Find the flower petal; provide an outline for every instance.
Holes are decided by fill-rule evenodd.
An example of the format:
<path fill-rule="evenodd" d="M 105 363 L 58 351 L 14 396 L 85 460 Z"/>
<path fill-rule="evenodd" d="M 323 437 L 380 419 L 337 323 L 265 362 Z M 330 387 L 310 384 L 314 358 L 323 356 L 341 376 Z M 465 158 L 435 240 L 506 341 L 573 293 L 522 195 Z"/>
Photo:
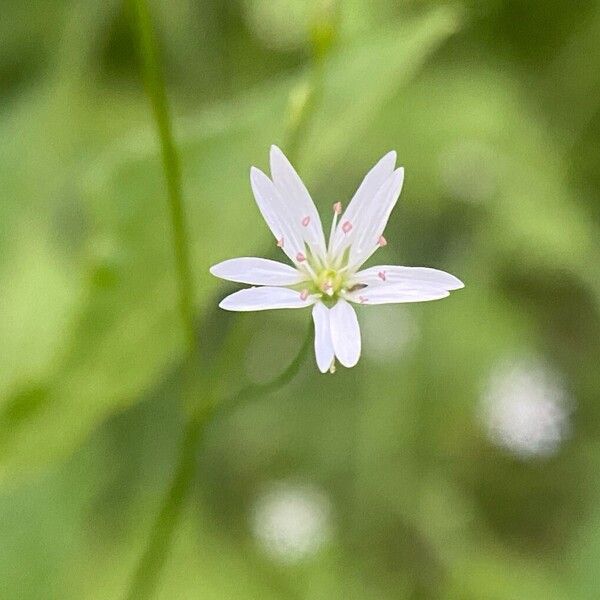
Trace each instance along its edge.
<path fill-rule="evenodd" d="M 382 186 L 394 171 L 396 159 L 396 153 L 391 151 L 378 161 L 374 167 L 369 171 L 358 188 L 346 210 L 341 217 L 330 244 L 331 251 L 334 256 L 342 255 L 345 248 L 349 246 L 356 234 L 355 226 L 361 215 L 366 209 Z M 344 231 L 344 226 L 347 222 L 353 227 L 348 231 Z"/>
<path fill-rule="evenodd" d="M 290 217 L 289 211 L 278 189 L 268 177 L 259 169 L 252 167 L 250 176 L 252 188 L 256 202 L 263 217 L 274 235 L 280 246 L 289 258 L 297 265 L 297 255 L 305 253 L 304 241 L 300 223 L 295 223 Z"/>
<path fill-rule="evenodd" d="M 251 287 L 253 288 L 244 289 L 229 295 L 220 302 L 219 307 L 226 310 L 246 312 L 247 311 L 256 311 L 273 309 L 296 308 L 302 308 L 313 304 L 317 300 L 311 296 L 305 296 L 300 292 L 288 288 L 278 287 Z"/>
<path fill-rule="evenodd" d="M 325 240 L 320 216 L 308 191 L 298 174 L 283 153 L 277 146 L 273 145 L 270 152 L 270 164 L 272 181 L 280 192 L 287 213 L 296 226 L 300 227 L 300 236 L 319 257 L 325 257 Z"/>
<path fill-rule="evenodd" d="M 315 339 L 314 344 L 316 360 L 319 370 L 323 373 L 328 371 L 334 359 L 334 350 L 331 336 L 330 319 L 330 310 L 321 302 L 316 302 L 313 307 L 312 314 L 315 327 Z"/>
<path fill-rule="evenodd" d="M 371 286 L 346 294 L 346 298 L 350 301 L 361 304 L 368 304 L 375 305 L 379 304 L 398 303 L 417 302 L 435 300 L 449 296 L 450 292 L 443 288 L 431 286 L 422 283 L 406 282 L 400 282 L 374 286 Z"/>
<path fill-rule="evenodd" d="M 338 301 L 330 311 L 330 322 L 332 342 L 335 354 L 342 365 L 346 367 L 353 367 L 358 362 L 361 351 L 361 337 L 360 330 L 356 314 L 352 306 L 343 299 L 339 299 Z"/>
<path fill-rule="evenodd" d="M 411 267 L 387 265 L 380 265 L 365 269 L 354 274 L 349 285 L 350 288 L 352 284 L 364 284 L 370 286 L 379 286 L 388 284 L 403 283 L 418 285 L 422 284 L 429 288 L 433 287 L 451 291 L 460 289 L 464 287 L 464 283 L 454 276 L 446 272 L 432 268 L 422 267 Z"/>
<path fill-rule="evenodd" d="M 383 233 L 392 210 L 400 194 L 404 177 L 404 170 L 400 168 L 393 172 L 370 201 L 364 203 L 364 208 L 357 217 L 357 221 L 354 228 L 355 232 L 354 237 L 351 242 L 349 260 L 350 268 L 356 268 L 366 261 L 379 247 L 379 240 Z"/>
<path fill-rule="evenodd" d="M 214 275 L 223 279 L 236 282 L 257 285 L 264 285 L 281 286 L 294 285 L 306 280 L 306 275 L 288 265 L 276 261 L 260 258 L 242 257 L 224 261 L 210 268 L 210 272 Z"/>

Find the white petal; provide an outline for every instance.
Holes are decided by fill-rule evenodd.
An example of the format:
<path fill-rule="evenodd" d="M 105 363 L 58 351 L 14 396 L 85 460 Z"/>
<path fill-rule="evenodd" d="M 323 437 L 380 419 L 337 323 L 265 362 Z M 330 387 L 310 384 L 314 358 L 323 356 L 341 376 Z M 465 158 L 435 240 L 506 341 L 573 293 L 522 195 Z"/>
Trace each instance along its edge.
<path fill-rule="evenodd" d="M 402 303 L 428 301 L 440 299 L 449 296 L 449 291 L 440 287 L 428 286 L 422 283 L 406 282 L 400 282 L 368 287 L 346 294 L 346 298 L 351 301 L 362 304 L 371 305 L 394 303 Z"/>
<path fill-rule="evenodd" d="M 330 323 L 332 340 L 335 354 L 342 365 L 346 367 L 352 367 L 358 362 L 361 351 L 361 339 L 360 330 L 356 314 L 352 306 L 342 299 L 339 300 L 330 311 Z"/>
<path fill-rule="evenodd" d="M 316 360 L 319 370 L 323 373 L 328 371 L 334 359 L 334 352 L 331 334 L 329 309 L 321 302 L 316 302 L 313 308 L 312 314 L 315 327 L 315 339 L 314 343 Z"/>
<path fill-rule="evenodd" d="M 344 249 L 349 245 L 354 238 L 356 233 L 355 228 L 358 218 L 365 210 L 366 206 L 371 202 L 381 187 L 392 174 L 394 170 L 396 159 L 396 153 L 393 151 L 388 153 L 381 159 L 376 164 L 367 174 L 358 188 L 346 210 L 341 217 L 335 232 L 334 237 L 331 243 L 331 248 L 334 255 L 342 254 Z M 348 232 L 344 232 L 343 225 L 348 222 L 354 228 Z"/>
<path fill-rule="evenodd" d="M 463 288 L 464 284 L 456 277 L 446 272 L 432 268 L 422 267 L 411 267 L 387 265 L 379 265 L 357 272 L 352 278 L 349 287 L 354 283 L 358 283 L 373 286 L 378 286 L 387 284 L 404 283 L 404 282 L 415 285 L 422 284 L 429 288 L 433 287 L 451 291 Z"/>
<path fill-rule="evenodd" d="M 256 311 L 273 309 L 296 308 L 302 308 L 311 305 L 315 302 L 315 297 L 309 296 L 303 299 L 303 295 L 299 292 L 291 289 L 279 287 L 255 287 L 247 289 L 243 289 L 228 296 L 221 301 L 219 305 L 223 309 L 231 311 Z"/>
<path fill-rule="evenodd" d="M 304 243 L 300 224 L 294 222 L 278 189 L 268 177 L 256 167 L 252 167 L 250 176 L 252 189 L 258 206 L 263 217 L 283 250 L 292 261 L 297 264 L 297 254 L 305 252 Z"/>
<path fill-rule="evenodd" d="M 289 216 L 300 229 L 300 235 L 313 251 L 323 258 L 325 254 L 325 240 L 320 217 L 307 189 L 296 171 L 280 149 L 273 145 L 270 152 L 270 158 L 271 176 L 274 184 L 278 188 Z"/>
<path fill-rule="evenodd" d="M 290 266 L 276 261 L 260 258 L 243 257 L 224 261 L 210 268 L 210 272 L 214 275 L 223 279 L 236 282 L 257 285 L 266 285 L 281 286 L 294 285 L 306 280 L 306 275 L 302 273 Z"/>
<path fill-rule="evenodd" d="M 378 248 L 378 241 L 383 233 L 392 210 L 400 194 L 404 177 L 404 170 L 400 167 L 390 176 L 371 200 L 364 203 L 364 208 L 358 216 L 355 226 L 355 235 L 351 242 L 349 262 L 351 268 L 356 268 L 366 261 Z"/>

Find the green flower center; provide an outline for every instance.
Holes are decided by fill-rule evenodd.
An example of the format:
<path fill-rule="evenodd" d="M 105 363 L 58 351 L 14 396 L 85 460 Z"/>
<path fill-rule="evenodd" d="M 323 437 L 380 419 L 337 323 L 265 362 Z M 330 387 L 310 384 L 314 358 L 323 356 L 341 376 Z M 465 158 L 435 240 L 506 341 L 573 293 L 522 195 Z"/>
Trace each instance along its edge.
<path fill-rule="evenodd" d="M 318 272 L 315 284 L 318 289 L 318 293 L 322 293 L 326 296 L 331 298 L 336 297 L 343 288 L 345 281 L 344 275 L 329 267 Z"/>

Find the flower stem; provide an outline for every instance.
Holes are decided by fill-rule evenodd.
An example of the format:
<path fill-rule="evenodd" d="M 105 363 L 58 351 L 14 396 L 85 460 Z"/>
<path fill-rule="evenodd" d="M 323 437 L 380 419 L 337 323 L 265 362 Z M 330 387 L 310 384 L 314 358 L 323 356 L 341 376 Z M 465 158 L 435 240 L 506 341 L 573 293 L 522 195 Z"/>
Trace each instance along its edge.
<path fill-rule="evenodd" d="M 194 289 L 187 231 L 182 197 L 181 170 L 179 157 L 174 143 L 164 79 L 161 69 L 158 54 L 158 47 L 147 0 L 132 0 L 132 4 L 146 89 L 150 100 L 161 148 L 162 164 L 166 179 L 169 206 L 172 229 L 179 296 L 179 309 L 188 348 L 189 355 L 193 357 L 197 350 L 194 311 Z"/>
<path fill-rule="evenodd" d="M 214 404 L 210 402 L 202 413 L 195 414 L 188 422 L 183 436 L 174 477 L 164 499 L 152 528 L 147 546 L 137 566 L 126 595 L 126 600 L 142 600 L 152 597 L 168 552 L 170 541 L 180 516 L 194 477 L 198 448 L 207 429 L 207 425 L 213 414 Z M 247 386 L 227 400 L 220 403 L 219 415 L 223 416 L 225 412 L 237 406 L 240 402 L 273 392 L 286 386 L 297 374 L 308 353 L 312 338 L 312 322 L 305 339 L 297 355 L 280 375 L 268 383 Z"/>
<path fill-rule="evenodd" d="M 233 395 L 229 398 L 221 401 L 215 411 L 214 420 L 225 415 L 242 403 L 252 400 L 258 397 L 270 394 L 282 388 L 290 382 L 297 374 L 307 355 L 310 348 L 313 335 L 313 324 L 310 320 L 307 333 L 300 349 L 296 356 L 282 373 L 270 381 L 259 384 L 249 384 Z"/>
<path fill-rule="evenodd" d="M 204 430 L 204 420 L 197 418 L 190 420 L 186 426 L 181 445 L 175 473 L 152 527 L 147 545 L 134 574 L 125 597 L 128 600 L 141 600 L 152 597 L 166 558 L 173 532 L 178 521 L 193 478 L 194 472 L 196 451 L 202 434 Z"/>
<path fill-rule="evenodd" d="M 194 288 L 186 223 L 182 196 L 181 167 L 173 136 L 164 79 L 161 71 L 156 38 L 147 0 L 131 0 L 133 19 L 138 39 L 141 63 L 146 89 L 151 105 L 161 150 L 162 165 L 166 180 L 179 299 L 179 310 L 187 348 L 187 354 L 184 366 L 184 394 L 192 395 L 194 366 L 198 352 L 194 313 Z M 169 546 L 170 541 L 191 483 L 193 479 L 195 450 L 212 411 L 212 402 L 207 402 L 203 411 L 198 411 L 189 419 L 184 432 L 175 474 L 152 528 L 147 546 L 138 564 L 125 597 L 132 600 L 139 600 L 151 597 L 156 586 Z"/>
<path fill-rule="evenodd" d="M 196 407 L 189 416 L 182 440 L 174 476 L 151 529 L 148 543 L 135 571 L 125 596 L 126 600 L 145 600 L 153 595 L 169 549 L 170 543 L 194 479 L 197 451 L 209 422 L 217 410 L 220 417 L 243 401 L 274 392 L 289 383 L 298 372 L 311 346 L 312 326 L 311 321 L 306 338 L 296 357 L 278 377 L 264 384 L 249 385 L 230 398 L 219 403 L 215 397 L 207 398 L 202 407 Z M 159 64 L 157 46 L 147 0 L 131 0 L 134 10 L 134 19 L 138 35 L 146 87 L 151 101 L 162 150 L 162 161 L 167 183 L 172 224 L 180 299 L 180 310 L 188 345 L 188 359 L 185 366 L 188 374 L 198 351 L 195 332 L 193 282 L 181 191 L 181 175 L 179 159 L 173 141 L 164 81 Z M 309 85 L 308 96 L 291 120 L 285 146 L 290 160 L 295 160 L 318 101 L 322 87 L 322 75 L 321 62 L 328 48 L 314 52 L 312 80 Z M 222 374 L 219 368 L 210 376 L 213 383 Z"/>

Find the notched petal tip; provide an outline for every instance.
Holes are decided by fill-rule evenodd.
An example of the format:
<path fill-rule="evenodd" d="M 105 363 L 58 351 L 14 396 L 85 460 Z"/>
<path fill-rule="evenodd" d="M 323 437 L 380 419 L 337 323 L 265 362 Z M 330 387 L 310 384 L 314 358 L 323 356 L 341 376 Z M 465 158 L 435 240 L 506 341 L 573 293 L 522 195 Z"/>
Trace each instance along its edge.
<path fill-rule="evenodd" d="M 257 167 L 251 165 L 250 172 L 250 180 L 252 189 L 256 193 L 255 189 L 261 189 L 266 185 L 272 184 L 271 178 L 263 171 Z"/>
<path fill-rule="evenodd" d="M 251 181 L 253 181 L 257 178 L 263 176 L 267 177 L 266 176 L 264 172 L 262 170 L 255 166 L 251 166 L 250 169 L 250 177 Z"/>
<path fill-rule="evenodd" d="M 222 261 L 210 267 L 209 270 L 210 274 L 218 278 L 228 280 L 226 276 L 225 269 L 226 265 L 235 259 L 227 259 L 229 260 Z"/>
<path fill-rule="evenodd" d="M 284 170 L 288 171 L 293 168 L 290 162 L 287 158 L 282 150 L 276 145 L 272 144 L 270 148 L 269 158 L 270 164 L 271 175 L 274 176 L 274 172 L 277 168 L 278 163 Z"/>
<path fill-rule="evenodd" d="M 270 155 L 277 154 L 285 156 L 282 150 L 275 144 L 271 144 L 270 149 Z"/>
<path fill-rule="evenodd" d="M 227 259 L 211 266 L 209 269 L 210 274 L 218 278 L 227 279 L 226 274 L 227 266 L 232 263 L 239 259 Z"/>
<path fill-rule="evenodd" d="M 442 271 L 439 272 L 444 275 L 445 281 L 443 284 L 446 290 L 450 291 L 454 291 L 459 290 L 464 288 L 465 286 L 464 282 L 457 277 L 449 273 Z"/>
<path fill-rule="evenodd" d="M 463 289 L 465 286 L 464 282 L 459 279 L 456 277 L 454 277 L 455 281 L 456 279 L 455 286 L 456 287 L 448 288 L 452 291 Z"/>
<path fill-rule="evenodd" d="M 394 164 L 394 166 L 397 160 L 397 154 L 395 150 L 392 150 L 388 152 L 383 156 L 383 160 L 388 160 Z"/>
<path fill-rule="evenodd" d="M 232 308 L 230 308 L 227 302 L 227 298 L 225 298 L 219 302 L 218 307 L 224 310 L 231 311 L 232 311 Z"/>

